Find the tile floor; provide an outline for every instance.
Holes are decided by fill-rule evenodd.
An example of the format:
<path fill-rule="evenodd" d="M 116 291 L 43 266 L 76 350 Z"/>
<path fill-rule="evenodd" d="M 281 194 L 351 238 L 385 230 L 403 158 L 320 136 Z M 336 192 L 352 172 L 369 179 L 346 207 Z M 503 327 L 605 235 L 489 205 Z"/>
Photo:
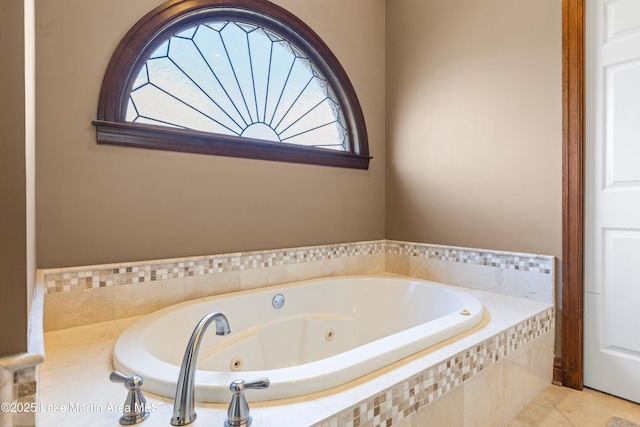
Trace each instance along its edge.
<path fill-rule="evenodd" d="M 507 427 L 535 426 L 540 427 L 606 427 L 610 419 L 615 416 L 640 424 L 640 405 L 604 394 L 594 390 L 585 388 L 582 392 L 568 388 L 552 385 L 539 394 L 534 401 L 530 404 L 509 423 Z"/>

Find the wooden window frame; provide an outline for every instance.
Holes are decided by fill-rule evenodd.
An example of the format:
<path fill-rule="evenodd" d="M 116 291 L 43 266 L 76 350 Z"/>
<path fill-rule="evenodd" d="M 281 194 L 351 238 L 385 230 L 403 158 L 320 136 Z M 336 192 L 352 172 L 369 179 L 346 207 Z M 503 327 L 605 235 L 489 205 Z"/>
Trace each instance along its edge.
<path fill-rule="evenodd" d="M 358 169 L 368 169 L 370 159 L 367 134 L 363 114 L 354 89 L 344 69 L 329 48 L 311 28 L 285 9 L 265 0 L 171 0 L 148 13 L 133 26 L 118 45 L 105 72 L 99 100 L 97 118 L 93 123 L 97 130 L 97 143 L 153 149 L 319 165 Z M 237 19 L 275 30 L 302 50 L 323 74 L 334 91 L 344 114 L 350 142 L 349 151 L 341 151 L 191 130 L 129 122 L 125 120 L 128 101 L 138 70 L 156 48 L 176 32 L 211 18 L 232 20 Z"/>

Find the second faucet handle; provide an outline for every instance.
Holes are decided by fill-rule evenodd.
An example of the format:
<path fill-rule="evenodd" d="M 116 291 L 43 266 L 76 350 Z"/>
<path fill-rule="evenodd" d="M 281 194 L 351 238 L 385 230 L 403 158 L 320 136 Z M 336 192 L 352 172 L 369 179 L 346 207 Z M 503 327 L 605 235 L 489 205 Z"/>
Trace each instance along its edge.
<path fill-rule="evenodd" d="M 251 425 L 252 421 L 248 404 L 244 395 L 244 391 L 247 389 L 261 389 L 269 387 L 270 383 L 269 378 L 262 378 L 248 383 L 243 380 L 234 380 L 230 385 L 230 390 L 233 394 L 227 413 L 227 419 L 225 422 L 225 427 L 247 427 Z"/>
<path fill-rule="evenodd" d="M 243 385 L 245 389 L 258 389 L 267 388 L 270 386 L 270 382 L 268 378 L 265 377 L 251 382 L 246 382 L 242 380 L 236 380 L 232 382 L 230 388 L 234 387 L 236 385 L 241 384 Z"/>
<path fill-rule="evenodd" d="M 110 374 L 110 381 L 115 382 L 124 382 L 125 388 L 129 391 L 124 405 L 123 406 L 123 414 L 119 421 L 121 425 L 132 425 L 137 424 L 145 420 L 149 417 L 150 413 L 147 409 L 147 403 L 140 389 L 143 383 L 143 378 L 137 375 L 127 376 L 118 371 L 115 371 Z"/>

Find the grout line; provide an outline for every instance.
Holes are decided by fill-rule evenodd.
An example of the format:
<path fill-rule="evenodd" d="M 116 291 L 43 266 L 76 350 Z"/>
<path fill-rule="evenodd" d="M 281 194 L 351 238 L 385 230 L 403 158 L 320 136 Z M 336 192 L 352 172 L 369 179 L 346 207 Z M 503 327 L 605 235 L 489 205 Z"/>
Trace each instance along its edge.
<path fill-rule="evenodd" d="M 563 411 L 559 408 L 544 394 L 544 390 L 540 393 L 544 399 L 559 413 L 571 426 L 578 427 L 586 427 L 584 426 L 577 426 L 567 417 Z"/>

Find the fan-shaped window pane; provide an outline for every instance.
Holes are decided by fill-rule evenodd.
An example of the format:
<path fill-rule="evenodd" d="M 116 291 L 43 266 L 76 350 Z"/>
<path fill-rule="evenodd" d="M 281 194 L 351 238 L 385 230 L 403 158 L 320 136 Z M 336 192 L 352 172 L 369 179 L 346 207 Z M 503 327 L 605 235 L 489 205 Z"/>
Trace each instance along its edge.
<path fill-rule="evenodd" d="M 128 122 L 149 123 L 257 139 L 348 151 L 348 135 L 341 110 L 326 80 L 307 57 L 288 41 L 264 28 L 236 21 L 222 21 L 198 24 L 177 33 L 152 53 L 140 70 L 131 92 L 126 115 Z"/>
<path fill-rule="evenodd" d="M 355 92 L 339 63 L 313 31 L 292 15 L 275 5 L 259 0 L 243 0 L 241 9 L 211 0 L 184 0 L 180 8 L 170 2 L 152 11 L 133 27 L 115 52 L 106 75 L 101 94 L 98 117 L 94 123 L 98 129 L 98 142 L 142 147 L 349 167 L 367 168 L 369 157 L 363 118 Z"/>

